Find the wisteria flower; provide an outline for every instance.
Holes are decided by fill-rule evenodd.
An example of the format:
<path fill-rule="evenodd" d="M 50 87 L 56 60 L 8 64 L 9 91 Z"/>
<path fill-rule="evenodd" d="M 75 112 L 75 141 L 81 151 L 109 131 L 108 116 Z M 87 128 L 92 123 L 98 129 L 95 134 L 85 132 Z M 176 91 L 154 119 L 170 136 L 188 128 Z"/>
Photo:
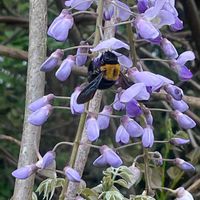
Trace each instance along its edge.
<path fill-rule="evenodd" d="M 52 37 L 58 41 L 65 41 L 67 39 L 69 30 L 71 29 L 74 23 L 73 17 L 69 13 L 66 9 L 63 9 L 59 16 L 55 18 L 51 25 L 50 26 L 48 30 L 48 35 Z"/>
<path fill-rule="evenodd" d="M 71 96 L 70 101 L 70 107 L 72 114 L 82 114 L 84 111 L 84 104 L 79 104 L 77 103 L 77 99 L 81 91 L 81 88 L 80 87 L 76 87 L 74 91 Z"/>
<path fill-rule="evenodd" d="M 30 114 L 28 118 L 28 122 L 32 124 L 33 125 L 37 126 L 41 126 L 42 124 L 46 122 L 53 109 L 53 107 L 49 104 L 46 105 L 40 108 L 31 114 Z"/>
<path fill-rule="evenodd" d="M 89 48 L 83 47 L 79 47 L 77 50 L 76 57 L 76 61 L 75 61 L 77 66 L 82 66 L 86 63 L 87 59 L 87 55 L 86 55 L 88 52 Z M 80 45 L 86 45 L 88 44 L 83 41 L 82 42 L 81 40 Z"/>
<path fill-rule="evenodd" d="M 111 166 L 116 168 L 120 166 L 123 163 L 121 159 L 112 149 L 105 145 L 103 145 L 100 149 L 101 156 L 98 157 L 93 163 L 94 166 L 99 166 L 99 167 L 107 165 L 107 164 Z"/>
<path fill-rule="evenodd" d="M 54 94 L 50 94 L 46 95 L 38 99 L 30 104 L 29 103 L 28 109 L 33 112 L 34 112 L 44 106 L 45 106 L 50 103 L 50 101 L 54 99 L 55 95 L 54 97 Z"/>
<path fill-rule="evenodd" d="M 127 116 L 123 116 L 121 120 L 122 124 L 131 137 L 139 137 L 143 135 L 144 131 L 144 130 L 136 121 L 132 119 Z"/>
<path fill-rule="evenodd" d="M 147 92 L 146 87 L 144 83 L 137 83 L 124 90 L 120 97 L 120 102 L 125 103 L 129 102 L 130 101 L 134 98 L 136 100 L 147 100 L 151 97 L 150 96 L 149 92 Z"/>
<path fill-rule="evenodd" d="M 65 5 L 68 7 L 74 8 L 74 9 L 82 11 L 86 10 L 90 7 L 94 0 L 67 0 L 66 2 L 65 0 Z"/>
<path fill-rule="evenodd" d="M 50 55 L 42 64 L 40 67 L 40 70 L 46 72 L 53 70 L 59 63 L 63 57 L 64 56 L 64 52 L 60 49 L 58 49 Z"/>
<path fill-rule="evenodd" d="M 72 168 L 68 166 L 67 165 L 64 169 L 64 172 L 68 180 L 74 182 L 80 182 L 81 181 L 81 177 L 79 173 L 75 170 Z"/>
<path fill-rule="evenodd" d="M 171 138 L 169 142 L 171 142 L 169 143 L 177 146 L 186 144 L 190 142 L 190 140 L 188 139 L 174 137 L 172 138 Z"/>
<path fill-rule="evenodd" d="M 12 172 L 12 176 L 13 176 L 18 179 L 25 179 L 29 177 L 34 173 L 36 172 L 38 168 L 37 167 L 35 164 L 30 164 L 32 165 L 27 165 L 18 169 L 16 169 L 16 170 Z"/>
<path fill-rule="evenodd" d="M 195 127 L 196 125 L 195 121 L 193 121 L 190 117 L 185 114 L 181 113 L 181 112 L 177 110 L 173 112 L 172 111 L 172 115 L 177 122 L 181 128 L 186 129 L 190 129 Z"/>
<path fill-rule="evenodd" d="M 66 79 L 70 76 L 73 65 L 74 67 L 75 61 L 75 57 L 71 55 L 69 55 L 62 63 L 56 72 L 55 75 L 58 80 L 63 81 L 68 80 Z"/>
<path fill-rule="evenodd" d="M 178 53 L 175 47 L 174 46 L 168 39 L 164 38 L 164 40 L 163 38 L 160 45 L 165 55 L 170 59 L 176 59 L 178 57 Z"/>
<path fill-rule="evenodd" d="M 123 110 L 125 108 L 125 104 L 120 102 L 120 98 L 119 97 L 120 93 L 116 93 L 115 98 L 113 104 L 113 108 L 118 111 Z"/>
<path fill-rule="evenodd" d="M 177 86 L 169 84 L 168 84 L 164 86 L 164 90 L 169 94 L 176 100 L 178 101 L 182 100 L 183 94 L 184 96 L 182 89 Z"/>
<path fill-rule="evenodd" d="M 129 142 L 130 136 L 128 132 L 126 130 L 123 125 L 120 125 L 117 130 L 115 137 L 115 141 L 118 143 L 123 144 L 127 144 Z"/>
<path fill-rule="evenodd" d="M 195 56 L 193 52 L 191 51 L 186 51 L 179 55 L 179 56 L 175 61 L 175 59 L 171 61 L 171 66 L 178 74 L 180 80 L 185 81 L 186 81 L 192 78 L 192 76 L 193 76 L 191 72 L 185 65 L 188 61 L 193 61 L 195 58 Z"/>
<path fill-rule="evenodd" d="M 145 148 L 151 148 L 153 146 L 154 140 L 154 135 L 153 130 L 151 126 L 146 126 L 148 127 L 144 128 L 144 132 L 142 138 L 142 143 Z"/>
<path fill-rule="evenodd" d="M 40 160 L 36 162 L 36 166 L 41 169 L 44 169 L 50 166 L 55 160 L 55 152 L 51 151 L 48 151 Z"/>
<path fill-rule="evenodd" d="M 127 103 L 126 104 L 126 114 L 130 117 L 137 117 L 141 115 L 143 113 L 141 108 L 138 102 L 134 99 L 133 99 Z"/>
<path fill-rule="evenodd" d="M 182 187 L 180 187 L 176 189 L 176 199 L 174 200 L 194 200 L 194 199 L 190 192 L 189 192 Z"/>
<path fill-rule="evenodd" d="M 112 107 L 110 106 L 104 106 L 103 110 L 101 110 L 103 111 L 99 113 L 97 120 L 98 124 L 100 129 L 103 130 L 107 128 L 108 128 L 110 120 L 110 116 L 112 113 Z"/>
<path fill-rule="evenodd" d="M 86 130 L 87 136 L 90 141 L 94 141 L 98 139 L 99 137 L 99 133 L 100 131 L 98 123 L 96 119 L 96 118 L 91 115 L 90 115 L 87 120 L 86 123 Z"/>
<path fill-rule="evenodd" d="M 184 171 L 188 171 L 193 172 L 195 171 L 195 167 L 190 163 L 183 160 L 184 159 L 177 158 L 174 160 L 174 164 L 178 167 Z"/>

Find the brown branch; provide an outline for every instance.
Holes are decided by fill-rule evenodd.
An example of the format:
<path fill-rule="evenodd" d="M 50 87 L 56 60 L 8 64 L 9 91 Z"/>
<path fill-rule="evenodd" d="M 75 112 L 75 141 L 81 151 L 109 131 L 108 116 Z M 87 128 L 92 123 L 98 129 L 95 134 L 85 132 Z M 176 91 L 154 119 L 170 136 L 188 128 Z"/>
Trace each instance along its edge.
<path fill-rule="evenodd" d="M 19 146 L 20 146 L 21 142 L 18 140 L 10 136 L 4 135 L 1 134 L 0 136 L 0 140 L 7 140 L 17 144 Z"/>
<path fill-rule="evenodd" d="M 11 16 L 0 16 L 0 23 L 6 23 L 12 25 L 18 25 L 16 24 L 23 26 L 28 27 L 29 21 L 30 20 L 21 17 Z"/>
<path fill-rule="evenodd" d="M 25 60 L 27 61 L 28 59 L 28 54 L 27 52 L 16 48 L 4 46 L 5 45 L 0 45 L 0 55 L 1 55 L 9 57 L 18 59 Z"/>

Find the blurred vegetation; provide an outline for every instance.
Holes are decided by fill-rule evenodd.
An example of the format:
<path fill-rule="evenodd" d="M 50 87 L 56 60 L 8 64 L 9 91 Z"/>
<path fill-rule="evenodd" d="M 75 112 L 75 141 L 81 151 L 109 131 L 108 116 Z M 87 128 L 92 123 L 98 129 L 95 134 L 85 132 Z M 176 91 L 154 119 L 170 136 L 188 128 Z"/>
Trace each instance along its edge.
<path fill-rule="evenodd" d="M 19 151 L 19 145 L 1 136 L 10 136 L 20 141 L 23 127 L 23 118 L 25 102 L 25 90 L 27 61 L 0 55 L 0 130 L 0 200 L 8 200 L 12 195 L 14 184 L 14 179 L 10 174 L 17 166 L 17 162 Z M 8 0 L 2 0 L 0 3 L 0 17 L 5 17 L 0 19 L 0 44 L 8 47 L 15 48 L 26 51 L 28 50 L 28 21 L 21 23 L 14 20 L 13 21 L 5 20 L 7 17 L 11 16 L 17 19 L 28 19 L 28 13 L 29 3 L 24 0 L 18 0 L 14 1 Z M 145 62 L 151 71 L 165 75 L 175 80 L 178 85 L 182 86 L 185 94 L 193 96 L 199 96 L 199 55 L 200 53 L 195 44 L 195 39 L 192 35 L 192 30 L 190 26 L 187 22 L 187 17 L 184 13 L 184 8 L 180 0 L 177 5 L 185 24 L 184 34 L 180 35 L 164 30 L 166 36 L 174 42 L 180 53 L 188 49 L 193 49 L 197 57 L 196 63 L 193 63 L 193 70 L 195 74 L 194 82 L 182 83 L 178 81 L 175 74 L 158 62 Z M 175 171 L 170 171 L 166 172 L 170 167 L 168 164 L 160 169 L 161 174 L 165 172 L 165 186 L 174 186 L 174 188 L 185 184 L 188 187 L 196 180 L 200 178 L 199 171 L 199 146 L 200 142 L 199 131 L 199 124 L 192 134 L 192 144 L 186 145 L 185 148 L 174 148 L 171 146 L 157 146 L 156 150 L 159 150 L 164 155 L 169 158 L 173 158 L 175 155 L 187 160 L 191 160 L 196 165 L 197 169 L 196 179 L 189 174 L 184 174 L 180 171 L 176 171 L 176 178 L 172 175 Z M 72 117 L 70 112 L 54 112 L 48 121 L 43 127 L 40 149 L 42 155 L 53 147 L 56 143 L 64 140 L 69 141 L 73 141 L 77 128 L 79 116 Z M 94 20 L 84 19 L 79 16 L 75 19 L 76 25 L 71 32 L 68 42 L 63 43 L 59 43 L 48 37 L 48 55 L 57 48 L 66 48 L 70 46 L 77 45 L 80 41 L 88 38 L 94 31 Z M 72 74 L 66 82 L 62 83 L 58 82 L 54 76 L 54 71 L 46 75 L 46 94 L 51 93 L 62 96 L 70 96 L 75 86 L 84 81 L 83 77 Z M 91 168 L 93 160 L 100 154 L 96 149 L 90 152 L 85 172 L 84 177 L 89 187 L 95 186 L 102 178 L 102 169 Z M 153 113 L 154 119 L 154 128 L 157 140 L 162 140 L 167 139 L 169 127 L 168 120 L 169 116 L 164 113 L 157 113 Z M 104 143 L 116 146 L 114 140 L 116 128 L 119 124 L 119 120 L 113 119 L 109 129 L 102 132 L 100 139 L 95 143 L 100 144 Z M 63 4 L 62 0 L 52 0 L 48 2 L 48 18 L 49 24 L 61 10 Z M 57 164 L 57 168 L 62 170 L 64 166 L 69 160 L 71 147 L 62 146 L 58 151 Z M 141 152 L 141 148 L 131 147 L 120 152 L 126 164 L 131 164 L 135 156 Z M 139 47 L 143 47 L 153 55 L 162 57 L 159 47 L 152 46 L 142 42 Z M 118 29 L 118 37 L 123 39 L 126 30 L 123 26 Z M 148 104 L 149 107 L 163 107 L 162 102 L 155 101 Z M 144 184 L 143 182 L 134 189 L 130 189 L 130 193 L 141 192 L 140 186 Z M 137 51 L 139 56 L 144 57 L 148 57 L 138 46 Z M 177 126 L 172 120 L 171 128 L 174 133 L 179 130 Z M 43 180 L 43 177 L 36 176 L 36 186 Z M 106 92 L 105 102 L 109 101 L 110 97 L 110 93 Z M 199 115 L 199 109 L 190 108 L 197 115 Z M 197 199 L 200 198 L 199 190 L 192 191 L 197 195 Z M 69 102 L 62 101 L 62 105 L 69 105 Z M 71 51 L 70 54 L 75 54 L 75 51 Z M 199 0 L 195 1 L 199 4 Z"/>

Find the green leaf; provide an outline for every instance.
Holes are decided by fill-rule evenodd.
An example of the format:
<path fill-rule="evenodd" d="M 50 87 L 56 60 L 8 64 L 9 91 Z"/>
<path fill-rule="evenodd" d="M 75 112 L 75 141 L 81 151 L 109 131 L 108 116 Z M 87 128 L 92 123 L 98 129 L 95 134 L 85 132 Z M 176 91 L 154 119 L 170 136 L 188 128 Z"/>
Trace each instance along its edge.
<path fill-rule="evenodd" d="M 156 199 L 150 196 L 143 195 L 139 195 L 133 196 L 131 194 L 130 200 L 156 200 Z"/>
<path fill-rule="evenodd" d="M 89 200 L 93 200 L 98 199 L 98 195 L 99 197 L 98 193 L 97 193 L 91 189 L 90 188 L 86 188 L 82 191 L 81 195 L 85 198 Z"/>
<path fill-rule="evenodd" d="M 105 194 L 105 195 L 104 199 L 107 200 L 124 200 L 124 197 L 120 192 L 116 191 L 107 191 Z"/>
<path fill-rule="evenodd" d="M 128 188 L 128 183 L 123 179 L 119 179 L 113 182 L 116 183 L 122 186 L 123 187 Z"/>

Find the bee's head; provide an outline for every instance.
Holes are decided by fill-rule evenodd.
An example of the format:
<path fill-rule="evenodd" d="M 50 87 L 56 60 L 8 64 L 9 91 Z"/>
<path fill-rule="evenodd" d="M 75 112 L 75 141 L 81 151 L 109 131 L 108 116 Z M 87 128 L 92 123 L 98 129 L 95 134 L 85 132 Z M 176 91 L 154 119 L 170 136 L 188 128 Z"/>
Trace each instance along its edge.
<path fill-rule="evenodd" d="M 113 53 L 109 51 L 104 52 L 101 56 L 100 59 L 103 64 L 118 64 L 118 57 Z"/>

